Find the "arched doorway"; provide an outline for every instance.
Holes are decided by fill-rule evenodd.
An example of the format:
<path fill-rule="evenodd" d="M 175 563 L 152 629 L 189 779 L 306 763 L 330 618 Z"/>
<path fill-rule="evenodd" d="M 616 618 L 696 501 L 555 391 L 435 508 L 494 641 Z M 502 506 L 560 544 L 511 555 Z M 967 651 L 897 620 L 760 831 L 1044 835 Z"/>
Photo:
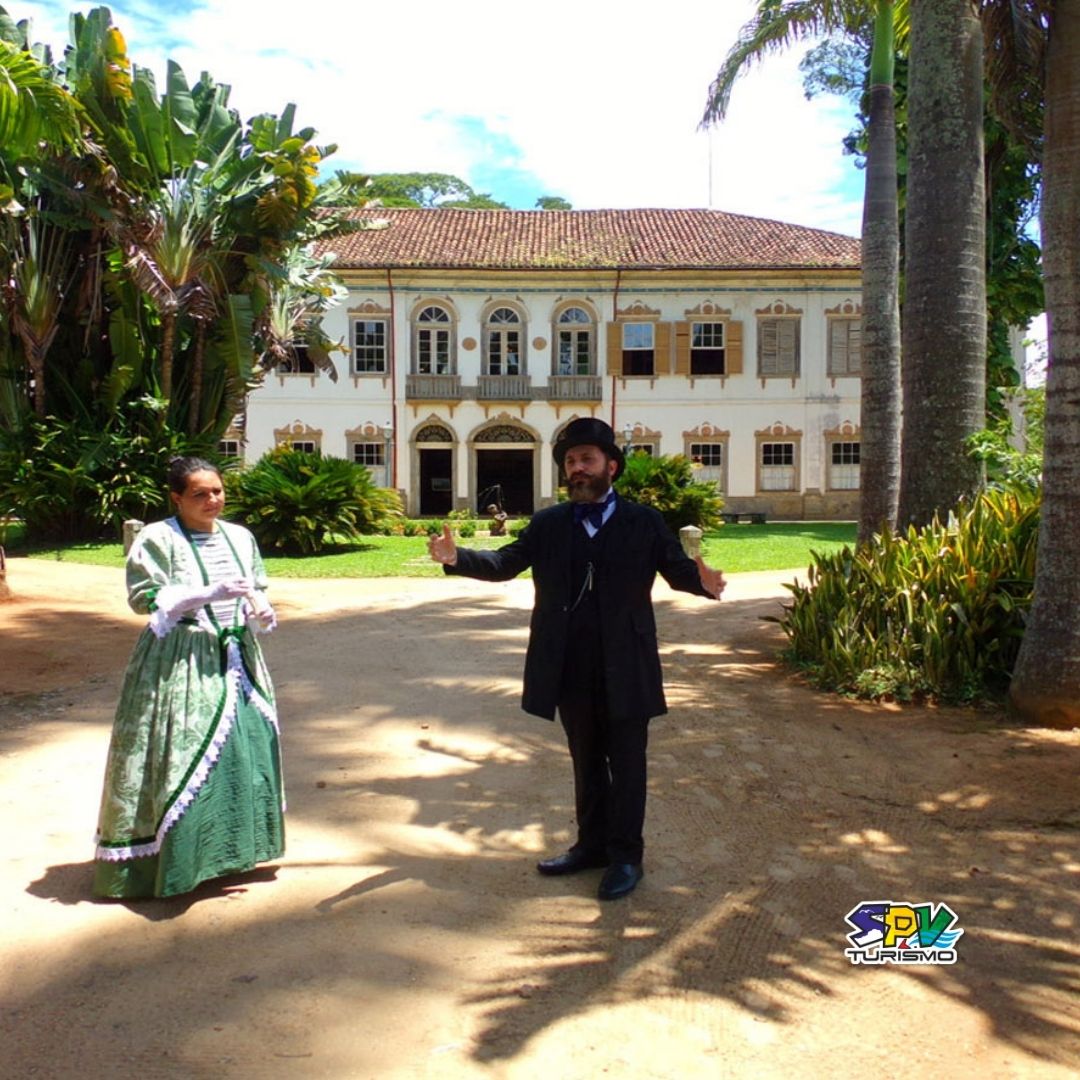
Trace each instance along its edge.
<path fill-rule="evenodd" d="M 453 433 L 440 423 L 427 423 L 416 432 L 415 441 L 419 462 L 419 513 L 423 516 L 444 516 L 453 509 Z"/>
<path fill-rule="evenodd" d="M 474 437 L 476 492 L 476 512 L 483 514 L 489 504 L 496 503 L 510 515 L 531 515 L 534 509 L 535 471 L 534 435 L 529 431 L 512 423 L 496 422 L 480 430 Z"/>

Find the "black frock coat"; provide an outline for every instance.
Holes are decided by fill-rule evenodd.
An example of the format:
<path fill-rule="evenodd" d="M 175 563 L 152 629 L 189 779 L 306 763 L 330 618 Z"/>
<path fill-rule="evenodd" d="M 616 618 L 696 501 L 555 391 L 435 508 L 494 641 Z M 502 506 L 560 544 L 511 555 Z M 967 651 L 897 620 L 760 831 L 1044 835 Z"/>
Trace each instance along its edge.
<path fill-rule="evenodd" d="M 612 718 L 657 716 L 666 712 L 651 590 L 658 571 L 674 589 L 712 598 L 703 585 L 695 562 L 687 556 L 657 510 L 619 498 L 614 513 L 604 525 L 604 553 L 594 577 L 601 627 L 607 707 Z M 583 582 L 571 580 L 572 529 L 584 527 L 574 523 L 572 504 L 567 501 L 538 511 L 516 540 L 492 552 L 458 547 L 456 566 L 443 566 L 447 573 L 494 581 L 509 580 L 531 566 L 536 591 L 525 666 L 522 707 L 526 712 L 551 720 L 557 708 L 568 641 L 571 608 Z"/>

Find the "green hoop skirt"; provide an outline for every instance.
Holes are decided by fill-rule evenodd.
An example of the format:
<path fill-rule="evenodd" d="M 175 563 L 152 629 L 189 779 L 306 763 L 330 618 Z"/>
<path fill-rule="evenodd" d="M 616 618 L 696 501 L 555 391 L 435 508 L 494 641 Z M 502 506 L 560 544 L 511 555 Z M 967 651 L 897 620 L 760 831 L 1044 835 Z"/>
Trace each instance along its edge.
<path fill-rule="evenodd" d="M 279 733 L 269 680 L 258 644 L 247 630 L 229 630 L 217 635 L 192 622 L 182 622 L 160 640 L 148 629 L 141 636 L 126 673 L 110 746 L 101 810 L 93 892 L 111 898 L 166 897 L 190 891 L 205 880 L 251 869 L 258 863 L 280 857 L 284 850 L 284 806 Z"/>

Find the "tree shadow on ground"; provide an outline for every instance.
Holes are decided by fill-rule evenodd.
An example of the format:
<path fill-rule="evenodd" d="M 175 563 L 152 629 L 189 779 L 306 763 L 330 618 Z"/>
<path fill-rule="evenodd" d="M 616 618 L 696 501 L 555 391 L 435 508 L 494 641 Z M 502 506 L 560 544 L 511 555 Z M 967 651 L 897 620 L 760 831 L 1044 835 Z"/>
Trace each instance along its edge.
<path fill-rule="evenodd" d="M 193 943 L 160 936 L 130 944 L 90 940 L 55 963 L 35 992 L 17 994 L 0 1030 L 85 998 L 87 979 L 101 988 L 95 1021 L 116 1023 L 133 1000 L 152 993 L 169 1016 L 171 1045 L 266 1011 L 291 988 L 323 980 L 357 1012 L 423 988 L 452 994 L 470 1022 L 470 1058 L 481 1066 L 510 1062 L 540 1035 L 576 1018 L 628 1002 L 703 997 L 773 1024 L 792 1025 L 824 999 L 881 992 L 880 971 L 853 967 L 844 954 L 847 911 L 865 900 L 949 903 L 965 931 L 956 965 L 892 970 L 919 991 L 904 1029 L 952 1004 L 978 1011 L 993 1036 L 1044 1063 L 1080 1063 L 1076 959 L 1080 822 L 1073 792 L 1080 747 L 1070 735 L 1011 729 L 996 715 L 962 710 L 885 708 L 843 701 L 812 691 L 775 664 L 782 633 L 760 622 L 777 601 L 735 601 L 718 609 L 661 599 L 657 605 L 672 711 L 652 724 L 647 876 L 634 896 L 611 905 L 594 900 L 598 874 L 542 880 L 532 868 L 537 855 L 573 840 L 569 765 L 558 728 L 517 711 L 527 614 L 490 591 L 444 603 L 402 603 L 284 623 L 270 650 L 286 732 L 286 771 L 292 818 L 302 830 L 363 837 L 362 856 L 284 859 L 275 886 L 285 897 L 250 926 L 211 925 Z M 243 995 L 219 995 L 214 1009 L 193 1003 L 182 979 L 161 980 L 152 974 L 193 948 L 205 956 L 202 982 L 218 990 L 244 978 Z M 127 1061 L 151 1061 L 164 1041 L 161 1033 L 130 1026 L 111 1035 Z M 80 864 L 51 868 L 32 895 L 71 902 L 83 872 Z M 327 874 L 328 888 L 313 904 L 298 905 L 288 883 L 312 873 Z M 357 642 L 353 663 L 326 665 L 324 643 L 331 639 Z M 378 728 L 394 737 L 393 758 L 370 759 L 362 745 Z M 860 1048 L 858 1025 L 835 1032 L 835 1045 Z M 98 1030 L 86 1024 L 71 1031 L 73 1052 Z M 268 1029 L 265 1053 L 282 1056 L 286 1046 Z M 476 967 L 477 949 L 502 958 Z M 228 966 L 212 966 L 228 939 Z"/>

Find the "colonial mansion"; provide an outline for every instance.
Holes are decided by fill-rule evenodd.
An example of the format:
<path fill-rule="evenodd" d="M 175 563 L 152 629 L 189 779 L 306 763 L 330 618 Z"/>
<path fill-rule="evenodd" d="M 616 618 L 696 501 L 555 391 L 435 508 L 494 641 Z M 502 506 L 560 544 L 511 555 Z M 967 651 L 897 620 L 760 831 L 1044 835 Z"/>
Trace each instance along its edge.
<path fill-rule="evenodd" d="M 858 516 L 861 298 L 859 239 L 805 227 L 709 210 L 540 211 L 364 208 L 353 213 L 377 225 L 327 242 L 349 297 L 322 322 L 327 335 L 348 345 L 347 359 L 336 353 L 337 380 L 318 370 L 300 351 L 250 396 L 242 431 L 227 436 L 249 462 L 281 442 L 346 458 L 369 467 L 377 483 L 400 490 L 410 516 L 441 515 L 462 507 L 480 511 L 496 500 L 511 514 L 527 514 L 556 500 L 559 480 L 550 449 L 564 425 L 577 416 L 597 416 L 609 422 L 629 450 L 686 455 L 723 492 L 727 511 L 788 519 L 838 519 Z"/>

